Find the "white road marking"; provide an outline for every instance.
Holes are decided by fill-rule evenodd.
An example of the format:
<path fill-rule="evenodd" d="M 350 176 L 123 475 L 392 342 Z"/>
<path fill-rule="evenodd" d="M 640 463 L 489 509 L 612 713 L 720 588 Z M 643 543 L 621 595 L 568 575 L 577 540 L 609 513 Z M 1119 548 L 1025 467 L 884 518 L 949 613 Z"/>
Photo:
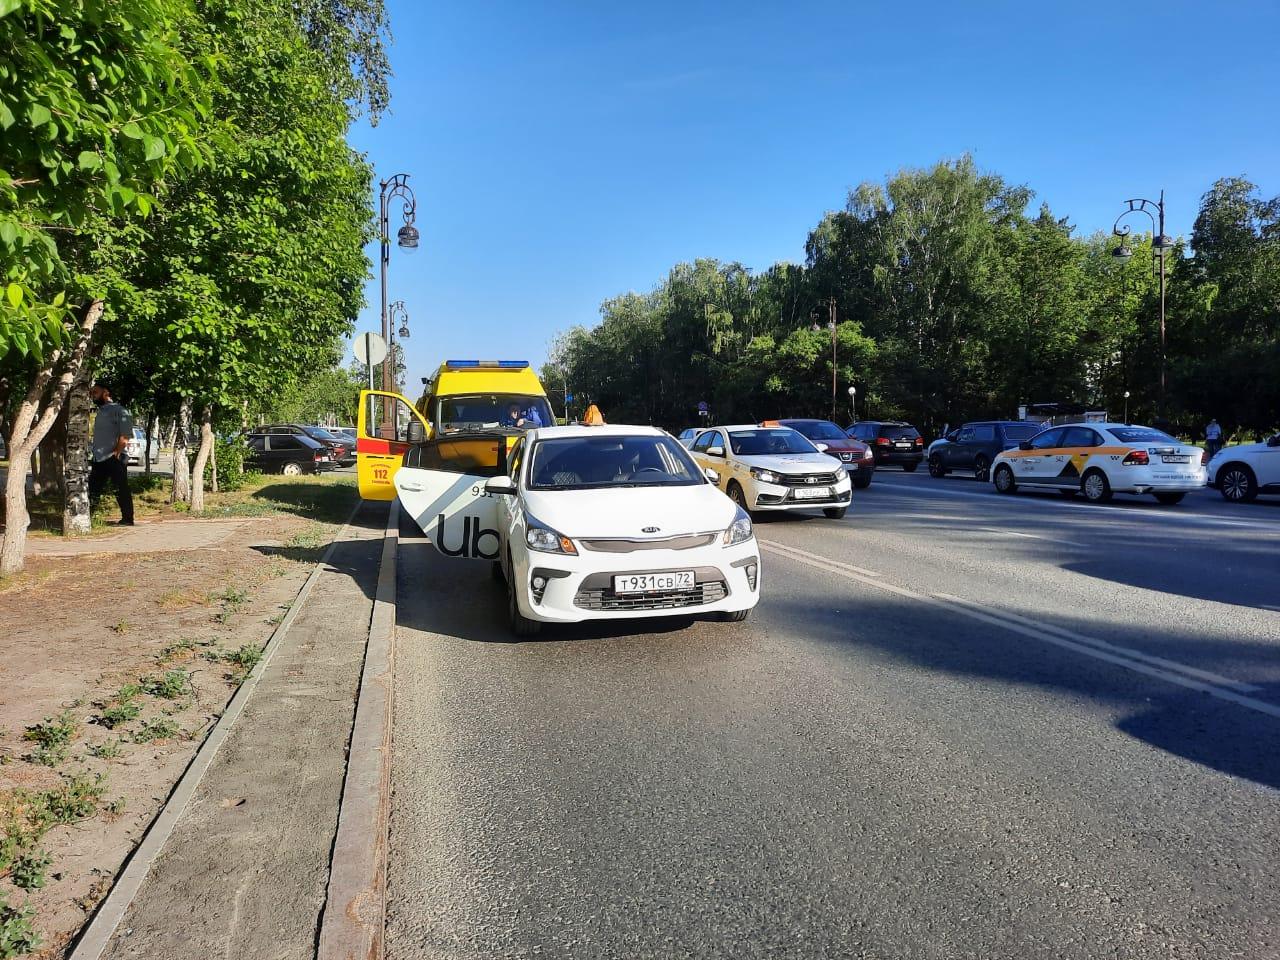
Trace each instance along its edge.
<path fill-rule="evenodd" d="M 967 616 L 975 620 L 1100 660 L 1149 677 L 1160 679 L 1269 716 L 1280 718 L 1280 706 L 1245 695 L 1236 690 L 1249 687 L 1234 681 L 1226 681 L 1233 689 L 1221 683 L 1196 679 L 1196 675 L 1203 676 L 1206 672 L 1168 661 L 1169 669 L 1148 664 L 1145 654 L 1141 660 L 1120 652 L 1123 648 L 1108 649 L 1069 639 L 1069 632 L 1029 620 L 1024 623 L 1002 617 L 964 602 L 956 603 L 954 598 L 944 599 L 944 595 L 929 595 L 863 575 L 852 566 L 788 545 L 757 539 L 762 548 L 791 560 L 833 573 L 900 596 Z"/>
<path fill-rule="evenodd" d="M 1185 665 L 1130 648 L 1117 646 L 1106 641 L 1035 620 L 1001 609 L 992 609 L 968 600 L 950 595 L 938 593 L 933 596 L 972 608 L 988 615 L 1025 625 L 1070 640 L 1096 647 L 1119 655 L 1183 673 L 1205 681 L 1246 693 L 1255 693 L 1264 689 L 1256 685 L 1234 680 L 1212 672 Z"/>
<path fill-rule="evenodd" d="M 1096 511 L 1096 515 L 1109 521 L 1120 520 L 1136 520 L 1147 517 L 1202 526 L 1251 529 L 1280 536 L 1280 524 L 1265 521 L 1239 520 L 1223 517 L 1173 512 L 1176 508 L 1129 510 L 1114 506 L 1104 506 L 1045 496 L 1025 496 L 1021 493 L 1003 497 L 996 494 L 953 489 L 912 482 L 882 482 L 882 488 L 894 491 L 1007 502 L 1035 503 L 1062 511 Z"/>
<path fill-rule="evenodd" d="M 1003 530 L 998 528 L 980 527 L 979 530 L 985 532 L 1005 536 L 1047 541 L 1063 545 L 1079 547 L 1084 547 L 1085 545 L 1077 542 L 1054 537 L 1050 537 L 1016 531 Z"/>

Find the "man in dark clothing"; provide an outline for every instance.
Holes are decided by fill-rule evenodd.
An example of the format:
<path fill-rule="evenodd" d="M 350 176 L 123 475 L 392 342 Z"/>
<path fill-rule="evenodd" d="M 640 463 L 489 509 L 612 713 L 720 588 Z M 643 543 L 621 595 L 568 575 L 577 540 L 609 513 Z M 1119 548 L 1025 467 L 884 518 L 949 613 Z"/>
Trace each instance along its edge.
<path fill-rule="evenodd" d="M 91 389 L 90 396 L 99 409 L 94 423 L 92 439 L 92 453 L 93 461 L 88 480 L 88 488 L 91 506 L 95 508 L 108 481 L 112 483 L 122 516 L 119 525 L 134 526 L 134 513 L 125 457 L 126 446 L 132 436 L 133 421 L 129 412 L 112 399 L 110 385 L 98 380 Z"/>

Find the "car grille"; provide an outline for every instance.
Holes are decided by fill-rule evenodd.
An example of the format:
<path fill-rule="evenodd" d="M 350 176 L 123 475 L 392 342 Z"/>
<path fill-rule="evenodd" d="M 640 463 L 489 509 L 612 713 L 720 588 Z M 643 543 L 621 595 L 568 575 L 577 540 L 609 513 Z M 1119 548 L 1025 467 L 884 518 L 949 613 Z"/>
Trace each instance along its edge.
<path fill-rule="evenodd" d="M 844 462 L 849 462 L 853 460 L 854 456 L 852 452 L 847 451 L 843 451 L 839 453 L 839 459 Z"/>
<path fill-rule="evenodd" d="M 575 605 L 583 609 L 616 611 L 627 610 L 662 610 L 703 605 L 723 599 L 728 594 L 724 581 L 697 583 L 693 588 L 616 595 L 611 587 L 578 590 L 574 598 Z"/>
<path fill-rule="evenodd" d="M 683 550 L 707 546 L 713 543 L 721 533 L 713 532 L 686 535 L 656 539 L 637 540 L 633 539 L 587 539 L 579 541 L 586 549 L 594 552 L 621 553 L 650 550 Z"/>
<path fill-rule="evenodd" d="M 780 485 L 792 487 L 815 485 L 834 485 L 839 479 L 836 473 L 822 473 L 820 474 L 780 474 Z"/>

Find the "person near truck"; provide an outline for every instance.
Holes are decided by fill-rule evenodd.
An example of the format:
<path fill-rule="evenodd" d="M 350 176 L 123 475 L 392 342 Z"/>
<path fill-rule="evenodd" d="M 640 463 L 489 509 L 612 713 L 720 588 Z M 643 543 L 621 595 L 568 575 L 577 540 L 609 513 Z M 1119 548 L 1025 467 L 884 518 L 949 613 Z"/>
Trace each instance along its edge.
<path fill-rule="evenodd" d="M 113 399 L 110 384 L 100 380 L 91 387 L 90 397 L 98 408 L 92 435 L 92 464 L 88 480 L 88 489 L 91 507 L 95 509 L 108 482 L 112 484 L 121 513 L 119 525 L 134 526 L 134 513 L 126 462 L 126 447 L 132 436 L 133 422 L 130 412 Z"/>

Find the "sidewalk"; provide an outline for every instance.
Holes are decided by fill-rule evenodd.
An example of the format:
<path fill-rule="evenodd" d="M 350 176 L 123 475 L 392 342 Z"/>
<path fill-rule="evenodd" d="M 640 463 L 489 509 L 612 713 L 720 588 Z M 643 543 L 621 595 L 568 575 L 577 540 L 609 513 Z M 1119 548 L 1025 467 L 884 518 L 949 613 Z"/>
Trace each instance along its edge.
<path fill-rule="evenodd" d="M 240 715 L 150 870 L 102 957 L 185 960 L 313 958 L 342 793 L 351 726 L 376 585 L 387 505 L 364 503 L 338 543 Z"/>

